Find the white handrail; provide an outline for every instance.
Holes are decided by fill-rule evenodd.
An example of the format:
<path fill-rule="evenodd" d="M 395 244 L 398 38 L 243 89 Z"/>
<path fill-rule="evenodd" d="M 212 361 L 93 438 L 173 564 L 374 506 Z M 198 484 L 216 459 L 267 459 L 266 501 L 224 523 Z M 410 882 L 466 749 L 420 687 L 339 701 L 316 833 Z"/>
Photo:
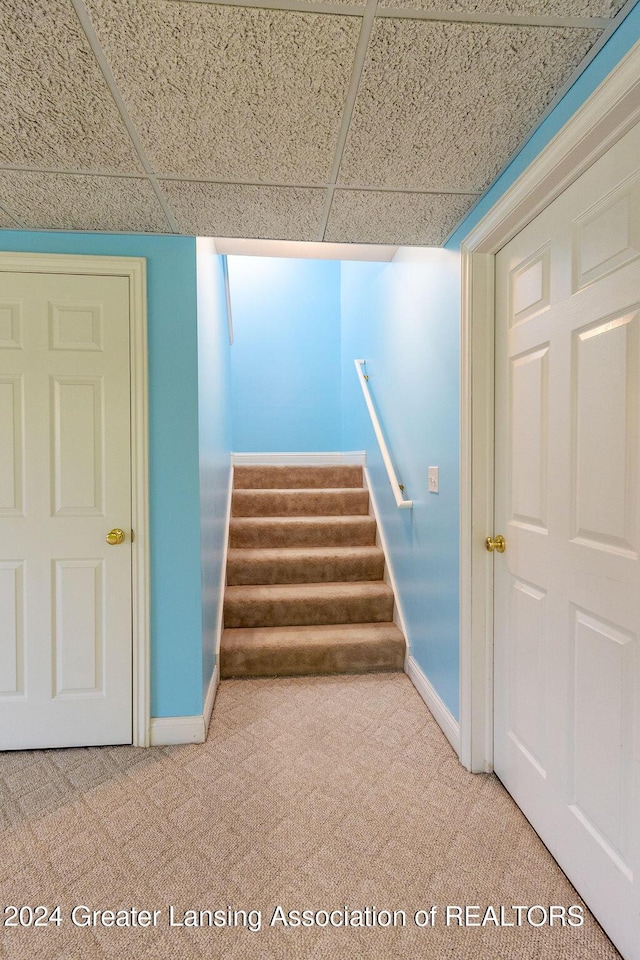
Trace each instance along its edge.
<path fill-rule="evenodd" d="M 402 488 L 398 481 L 389 453 L 381 428 L 369 391 L 368 384 L 362 369 L 366 361 L 357 358 L 354 362 L 372 424 L 386 469 L 397 507 L 401 508 L 412 508 L 414 501 L 404 499 Z"/>

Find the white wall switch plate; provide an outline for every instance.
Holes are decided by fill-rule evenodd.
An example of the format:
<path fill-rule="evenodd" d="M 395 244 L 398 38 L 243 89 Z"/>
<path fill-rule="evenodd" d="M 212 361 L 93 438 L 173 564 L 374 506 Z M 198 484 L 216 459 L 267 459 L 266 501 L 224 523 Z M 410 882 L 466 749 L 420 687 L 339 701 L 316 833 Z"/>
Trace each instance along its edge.
<path fill-rule="evenodd" d="M 439 468 L 436 466 L 430 466 L 428 469 L 428 488 L 430 493 L 439 493 Z"/>

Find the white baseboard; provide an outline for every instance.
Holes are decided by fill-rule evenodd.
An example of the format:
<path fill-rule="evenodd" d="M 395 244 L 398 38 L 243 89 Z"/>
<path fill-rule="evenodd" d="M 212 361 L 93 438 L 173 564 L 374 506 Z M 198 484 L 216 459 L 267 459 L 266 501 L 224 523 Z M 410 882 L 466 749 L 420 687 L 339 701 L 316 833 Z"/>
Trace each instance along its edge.
<path fill-rule="evenodd" d="M 218 616 L 216 630 L 215 654 L 216 670 L 218 672 L 220 646 L 224 627 L 223 617 L 224 599 L 226 584 L 227 561 L 228 557 L 230 523 L 232 507 L 234 472 L 233 459 L 230 470 L 227 498 L 225 522 L 225 537 L 221 565 L 221 571 L 219 589 Z"/>
<path fill-rule="evenodd" d="M 368 470 L 365 466 L 364 473 L 365 485 L 369 493 L 370 507 L 370 512 L 376 521 L 377 537 L 385 558 L 384 578 L 391 588 L 394 595 L 394 621 L 402 632 L 405 638 L 408 657 L 410 650 L 410 641 L 396 580 L 382 524 L 374 491 L 370 479 Z"/>
<path fill-rule="evenodd" d="M 439 696 L 413 657 L 409 655 L 405 662 L 405 671 L 458 756 L 460 755 L 460 728 L 459 724 Z"/>
<path fill-rule="evenodd" d="M 193 743 L 203 743 L 206 737 L 212 713 L 219 680 L 219 671 L 217 663 L 209 685 L 202 715 L 151 718 L 150 725 L 150 746 L 174 745 Z"/>
<path fill-rule="evenodd" d="M 204 735 L 203 742 L 206 738 L 212 714 L 220 677 L 219 665 L 217 661 L 214 670 L 208 689 L 205 701 L 203 715 Z"/>
<path fill-rule="evenodd" d="M 299 453 L 231 453 L 231 462 L 233 466 L 248 465 L 314 466 L 333 466 L 356 465 L 364 466 L 366 462 L 366 451 L 355 451 L 353 452 L 321 452 Z"/>
<path fill-rule="evenodd" d="M 150 725 L 150 745 L 155 746 L 185 744 L 190 743 L 204 743 L 204 715 L 195 716 L 183 716 L 151 718 Z"/>

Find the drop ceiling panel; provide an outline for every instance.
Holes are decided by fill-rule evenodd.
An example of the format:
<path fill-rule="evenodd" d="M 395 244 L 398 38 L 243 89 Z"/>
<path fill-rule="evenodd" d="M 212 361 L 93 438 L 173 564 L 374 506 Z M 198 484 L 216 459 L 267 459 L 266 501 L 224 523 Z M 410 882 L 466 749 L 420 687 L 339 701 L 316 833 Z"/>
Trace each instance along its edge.
<path fill-rule="evenodd" d="M 360 27 L 360 18 L 161 0 L 87 0 L 86 6 L 130 114 L 157 173 L 217 180 L 309 184 L 324 183 L 330 172 Z"/>
<path fill-rule="evenodd" d="M 164 180 L 160 183 L 182 232 L 195 235 L 294 240 L 318 240 L 325 194 L 324 190 L 314 189 L 237 185 Z"/>
<path fill-rule="evenodd" d="M 598 37 L 598 31 L 580 29 L 449 23 L 413 20 L 378 19 L 375 24 L 339 175 L 338 183 L 355 186 L 372 185 L 410 189 L 479 191 L 487 186 L 545 109 L 555 93 Z"/>
<path fill-rule="evenodd" d="M 4 210 L 0 207 L 0 228 L 14 229 L 18 227 L 18 223 Z"/>
<path fill-rule="evenodd" d="M 6 164 L 128 172 L 141 172 L 142 168 L 111 94 L 70 3 L 66 0 L 2 0 L 0 16 L 0 161 Z"/>
<path fill-rule="evenodd" d="M 399 244 L 440 245 L 476 199 L 475 195 L 456 195 L 370 192 L 353 190 L 337 190 L 334 195 L 324 240 L 335 242 L 357 242 L 383 244 L 392 243 Z"/>
<path fill-rule="evenodd" d="M 150 183 L 144 179 L 101 176 L 72 175 L 0 170 L 0 202 L 31 229 L 88 230 L 149 233 L 170 232 L 170 227 Z"/>
<path fill-rule="evenodd" d="M 503 14 L 525 17 L 587 17 L 608 18 L 614 16 L 625 4 L 626 0 L 380 0 L 380 7 L 409 7 L 442 13 L 445 19 L 447 13 Z"/>

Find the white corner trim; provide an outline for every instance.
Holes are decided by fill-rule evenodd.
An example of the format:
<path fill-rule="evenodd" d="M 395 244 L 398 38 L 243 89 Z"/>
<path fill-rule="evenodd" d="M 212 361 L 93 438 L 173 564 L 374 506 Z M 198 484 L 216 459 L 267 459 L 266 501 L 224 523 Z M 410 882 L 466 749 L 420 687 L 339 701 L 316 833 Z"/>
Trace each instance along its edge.
<path fill-rule="evenodd" d="M 224 625 L 223 617 L 224 611 L 224 599 L 226 584 L 227 567 L 229 543 L 229 535 L 231 514 L 234 477 L 234 468 L 232 464 L 230 468 L 225 516 L 225 535 L 221 566 L 218 600 L 218 612 L 216 630 L 215 655 L 216 669 L 218 672 L 219 662 L 219 655 L 222 636 Z"/>
<path fill-rule="evenodd" d="M 0 271 L 127 277 L 129 284 L 130 339 L 131 440 L 132 528 L 134 535 L 132 542 L 132 741 L 134 746 L 145 747 L 150 743 L 150 561 L 149 557 L 148 402 L 146 258 L 71 254 L 17 253 L 1 252 L 0 257 Z"/>
<path fill-rule="evenodd" d="M 314 466 L 323 466 L 366 465 L 366 451 L 355 451 L 353 452 L 321 452 L 299 453 L 231 453 L 231 462 L 233 466 L 250 465 Z"/>
<path fill-rule="evenodd" d="M 372 486 L 368 469 L 363 470 L 365 486 L 369 493 L 370 513 L 376 521 L 377 539 L 385 557 L 384 578 L 391 588 L 394 595 L 394 620 L 404 635 L 406 643 L 405 668 L 407 659 L 410 654 L 410 641 L 396 580 L 382 523 L 375 494 Z"/>
<path fill-rule="evenodd" d="M 203 742 L 206 738 L 210 723 L 220 678 L 219 666 L 217 662 L 216 663 L 208 689 L 204 705 L 203 720 L 204 731 Z"/>
<path fill-rule="evenodd" d="M 414 685 L 417 691 L 426 704 L 435 720 L 458 756 L 460 755 L 460 728 L 459 724 L 439 696 L 413 657 L 409 656 L 407 660 L 405 671 Z"/>
<path fill-rule="evenodd" d="M 219 683 L 219 669 L 216 663 L 207 692 L 202 715 L 165 717 L 152 718 L 150 724 L 150 746 L 176 745 L 194 743 L 203 743 L 206 739 Z"/>
<path fill-rule="evenodd" d="M 495 253 L 602 155 L 640 119 L 640 41 L 638 41 L 539 154 L 464 239 L 463 246 L 469 250 Z"/>

